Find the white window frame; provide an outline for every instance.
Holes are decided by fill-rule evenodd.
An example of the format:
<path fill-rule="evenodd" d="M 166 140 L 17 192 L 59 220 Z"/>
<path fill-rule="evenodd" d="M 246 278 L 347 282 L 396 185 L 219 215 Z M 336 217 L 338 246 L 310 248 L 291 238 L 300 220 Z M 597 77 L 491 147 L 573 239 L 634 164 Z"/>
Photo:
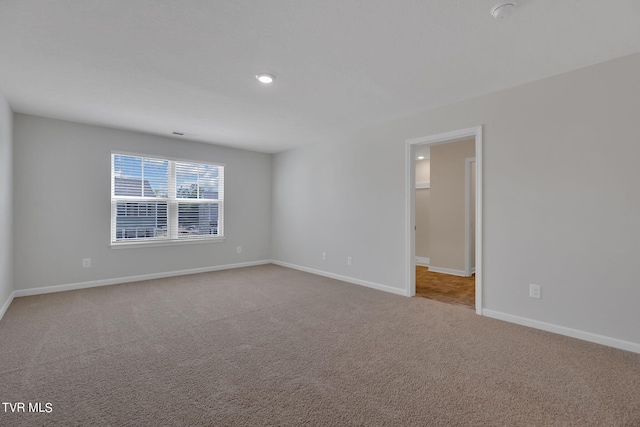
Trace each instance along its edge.
<path fill-rule="evenodd" d="M 224 229 L 224 177 L 226 164 L 221 163 L 207 162 L 178 158 L 165 157 L 120 151 L 112 151 L 110 165 L 111 226 L 110 241 L 110 248 L 144 247 L 223 242 L 225 240 Z M 168 197 L 122 196 L 115 196 L 114 161 L 116 155 L 139 157 L 156 160 L 168 161 Z M 167 237 L 161 237 L 138 239 L 116 239 L 117 209 L 118 202 L 156 203 L 161 202 L 167 202 Z M 218 167 L 222 183 L 218 191 L 218 199 L 178 198 L 176 184 L 176 164 L 181 162 L 213 166 Z M 179 213 L 178 203 L 209 204 L 215 202 L 218 206 L 217 235 L 213 236 L 209 235 L 199 236 L 190 235 L 181 237 L 179 233 L 178 217 Z"/>

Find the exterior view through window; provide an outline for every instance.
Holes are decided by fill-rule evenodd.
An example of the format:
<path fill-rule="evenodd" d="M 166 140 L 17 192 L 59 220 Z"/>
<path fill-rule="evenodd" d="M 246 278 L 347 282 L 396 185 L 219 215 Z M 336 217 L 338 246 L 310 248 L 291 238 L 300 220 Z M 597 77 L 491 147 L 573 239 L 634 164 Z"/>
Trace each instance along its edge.
<path fill-rule="evenodd" d="M 224 165 L 171 160 L 123 154 L 112 154 L 111 179 L 111 244 L 135 242 L 183 241 L 187 240 L 220 239 L 224 236 L 223 229 Z"/>

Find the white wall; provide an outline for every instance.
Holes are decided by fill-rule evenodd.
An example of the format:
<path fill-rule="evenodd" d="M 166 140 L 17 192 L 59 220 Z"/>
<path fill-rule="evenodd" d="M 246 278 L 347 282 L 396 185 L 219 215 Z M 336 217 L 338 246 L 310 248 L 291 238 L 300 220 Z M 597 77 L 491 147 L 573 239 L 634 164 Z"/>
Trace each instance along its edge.
<path fill-rule="evenodd" d="M 170 138 L 166 138 L 20 114 L 16 114 L 14 123 L 15 217 L 15 289 L 24 289 L 108 279 L 264 260 L 270 259 L 271 191 L 271 155 Z M 110 150 L 117 150 L 152 155 L 225 163 L 225 242 L 138 248 L 110 249 Z M 92 269 L 82 269 L 81 258 L 92 258 Z M 242 254 L 236 253 L 236 245 L 242 245 Z"/>
<path fill-rule="evenodd" d="M 403 290 L 407 263 L 405 251 L 405 140 L 484 124 L 484 281 L 484 308 L 640 344 L 640 284 L 637 279 L 637 260 L 640 253 L 640 174 L 637 118 L 640 111 L 640 53 L 363 130 L 342 141 L 302 148 L 275 155 L 273 182 L 274 203 L 272 257 L 280 261 L 370 281 Z M 527 297 L 530 282 L 542 285 L 542 300 Z M 354 264 L 347 267 L 346 256 L 353 256 Z M 321 251 L 328 251 L 328 261 L 322 261 Z"/>
<path fill-rule="evenodd" d="M 2 315 L 2 309 L 13 290 L 13 276 L 12 219 L 13 187 L 13 171 L 12 164 L 13 154 L 12 119 L 13 114 L 2 92 L 0 92 L 0 318 Z"/>

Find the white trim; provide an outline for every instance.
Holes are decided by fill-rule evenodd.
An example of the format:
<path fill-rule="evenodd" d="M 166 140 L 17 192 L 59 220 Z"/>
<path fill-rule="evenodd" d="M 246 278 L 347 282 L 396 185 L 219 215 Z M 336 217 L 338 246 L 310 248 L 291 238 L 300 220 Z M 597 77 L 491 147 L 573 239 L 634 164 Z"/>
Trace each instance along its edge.
<path fill-rule="evenodd" d="M 464 277 L 469 277 L 464 270 L 459 270 L 429 266 L 429 271 L 437 273 L 440 273 L 452 275 Z"/>
<path fill-rule="evenodd" d="M 177 157 L 173 157 L 161 155 L 149 154 L 142 153 L 136 152 L 131 152 L 115 149 L 117 150 L 111 150 L 111 154 L 130 156 L 141 157 L 157 160 L 166 160 L 179 162 L 184 163 L 197 163 L 206 164 L 214 166 L 226 166 L 226 163 L 213 162 L 205 160 L 204 161 Z"/>
<path fill-rule="evenodd" d="M 210 163 L 193 160 L 184 160 L 115 151 L 111 151 L 110 183 L 111 189 L 111 218 L 110 225 L 111 229 L 110 245 L 114 246 L 134 244 L 144 246 L 156 246 L 155 243 L 159 242 L 163 245 L 172 245 L 175 241 L 209 239 L 224 241 L 224 181 L 225 164 Z M 129 156 L 141 159 L 142 163 L 141 179 L 143 184 L 145 180 L 144 169 L 144 160 L 148 159 L 161 161 L 167 163 L 167 197 L 155 197 L 145 196 L 145 188 L 142 192 L 142 196 L 124 196 L 115 194 L 115 159 L 119 156 Z M 145 203 L 166 203 L 167 215 L 167 237 L 154 237 L 137 239 L 132 241 L 124 237 L 120 239 L 117 238 L 117 206 L 119 202 L 130 202 Z M 176 188 L 177 180 L 177 164 L 198 165 L 210 166 L 218 168 L 218 191 L 216 199 L 208 198 L 200 198 L 194 199 L 178 197 Z M 205 204 L 217 204 L 217 230 L 216 235 L 185 237 L 180 237 L 178 220 L 180 203 Z"/>
<path fill-rule="evenodd" d="M 65 285 L 61 285 L 13 291 L 0 309 L 0 321 L 3 318 L 14 298 L 42 294 L 101 286 L 182 275 L 267 264 L 271 263 L 282 266 L 344 281 L 400 295 L 406 295 L 404 290 L 322 271 L 273 260 L 258 261 L 218 266 L 143 275 Z M 482 314 L 487 317 L 516 324 L 591 342 L 640 354 L 640 343 L 636 343 L 548 323 L 491 310 L 484 309 Z"/>
<path fill-rule="evenodd" d="M 475 267 L 474 265 L 475 281 L 476 313 L 482 315 L 483 311 L 483 295 L 482 291 L 483 277 L 482 273 L 483 269 L 483 190 L 483 136 L 482 127 L 478 127 L 476 135 L 476 145 L 475 149 L 476 159 L 476 221 L 475 225 L 476 229 L 475 244 Z"/>
<path fill-rule="evenodd" d="M 415 260 L 416 265 L 429 266 L 430 264 L 430 258 L 428 257 L 420 257 L 417 256 L 416 255 Z"/>
<path fill-rule="evenodd" d="M 125 242 L 110 243 L 110 249 L 120 249 L 143 248 L 162 246 L 172 246 L 190 244 L 217 243 L 225 242 L 225 237 L 194 237 L 192 238 L 184 238 L 175 240 L 167 239 L 159 239 L 143 241 L 140 240 L 131 242 L 123 241 Z"/>
<path fill-rule="evenodd" d="M 414 145 L 427 144 L 431 146 L 464 140 L 477 135 L 482 129 L 482 125 L 453 131 L 444 132 L 439 134 L 405 140 L 408 145 Z M 410 160 L 414 162 L 414 159 Z"/>
<path fill-rule="evenodd" d="M 405 289 L 394 288 L 389 286 L 350 277 L 306 267 L 275 260 L 270 260 L 273 264 L 314 274 L 338 280 L 371 288 L 403 296 L 408 296 Z"/>
<path fill-rule="evenodd" d="M 415 176 L 415 147 L 420 144 L 431 145 L 437 145 L 475 137 L 476 171 L 476 256 L 475 300 L 476 314 L 483 314 L 482 305 L 482 234 L 483 230 L 482 211 L 483 160 L 482 139 L 482 125 L 459 130 L 406 140 L 405 151 L 405 168 L 406 172 L 405 181 L 405 199 L 406 203 L 405 212 L 405 245 L 406 266 L 405 277 L 405 286 L 406 294 L 410 296 L 415 295 L 415 189 L 416 185 Z"/>
<path fill-rule="evenodd" d="M 416 189 L 429 189 L 430 187 L 430 182 L 420 182 L 416 183 Z"/>
<path fill-rule="evenodd" d="M 16 296 L 16 291 L 12 291 L 9 296 L 3 305 L 0 309 L 0 320 L 1 320 L 11 304 L 13 300 Z"/>
<path fill-rule="evenodd" d="M 475 157 L 465 159 L 465 208 L 465 242 L 464 255 L 465 275 L 470 277 L 472 273 L 471 269 L 476 267 L 471 267 L 471 240 L 472 242 L 471 233 L 471 217 L 470 213 L 471 183 L 472 179 L 471 174 L 471 164 L 476 161 Z"/>
<path fill-rule="evenodd" d="M 177 201 L 176 162 L 168 160 L 168 198 L 170 199 L 167 203 L 167 237 L 171 240 L 177 240 L 179 231 L 179 205 Z M 112 242 L 116 242 L 117 241 L 116 237 L 117 233 L 113 233 Z"/>
<path fill-rule="evenodd" d="M 529 327 L 546 331 L 603 345 L 637 353 L 640 353 L 640 343 L 636 343 L 579 330 L 544 322 L 491 310 L 484 309 L 482 315 L 492 318 Z"/>
<path fill-rule="evenodd" d="M 416 232 L 415 211 L 415 204 L 416 200 L 415 189 L 416 176 L 415 145 L 408 139 L 405 146 L 406 176 L 405 188 L 406 192 L 405 197 L 406 204 L 405 233 L 406 251 L 405 255 L 408 259 L 408 264 L 405 271 L 405 286 L 406 294 L 411 297 L 416 295 L 415 283 L 416 279 L 415 270 L 415 236 Z"/>
<path fill-rule="evenodd" d="M 185 275 L 230 269 L 260 265 L 272 263 L 269 259 L 257 261 L 240 263 L 190 269 L 132 276 L 76 283 L 25 289 L 14 291 L 14 297 L 28 296 L 58 292 L 81 289 L 119 284 L 147 280 Z"/>

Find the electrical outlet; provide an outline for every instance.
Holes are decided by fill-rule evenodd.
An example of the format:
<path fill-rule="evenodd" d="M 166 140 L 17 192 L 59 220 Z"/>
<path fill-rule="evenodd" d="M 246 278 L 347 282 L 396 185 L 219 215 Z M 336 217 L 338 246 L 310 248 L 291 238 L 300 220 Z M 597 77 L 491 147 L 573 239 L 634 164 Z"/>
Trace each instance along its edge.
<path fill-rule="evenodd" d="M 82 267 L 85 268 L 90 268 L 91 266 L 91 258 L 84 258 L 86 259 L 82 259 Z"/>
<path fill-rule="evenodd" d="M 347 263 L 350 267 L 352 264 L 352 257 L 347 257 Z"/>
<path fill-rule="evenodd" d="M 237 246 L 236 250 L 239 255 L 242 251 L 242 247 L 241 246 Z"/>
<path fill-rule="evenodd" d="M 541 297 L 541 286 L 539 285 L 534 284 L 530 284 L 530 291 L 529 296 L 532 298 L 540 299 Z"/>
<path fill-rule="evenodd" d="M 327 259 L 327 252 L 322 252 L 322 259 L 326 261 Z"/>

